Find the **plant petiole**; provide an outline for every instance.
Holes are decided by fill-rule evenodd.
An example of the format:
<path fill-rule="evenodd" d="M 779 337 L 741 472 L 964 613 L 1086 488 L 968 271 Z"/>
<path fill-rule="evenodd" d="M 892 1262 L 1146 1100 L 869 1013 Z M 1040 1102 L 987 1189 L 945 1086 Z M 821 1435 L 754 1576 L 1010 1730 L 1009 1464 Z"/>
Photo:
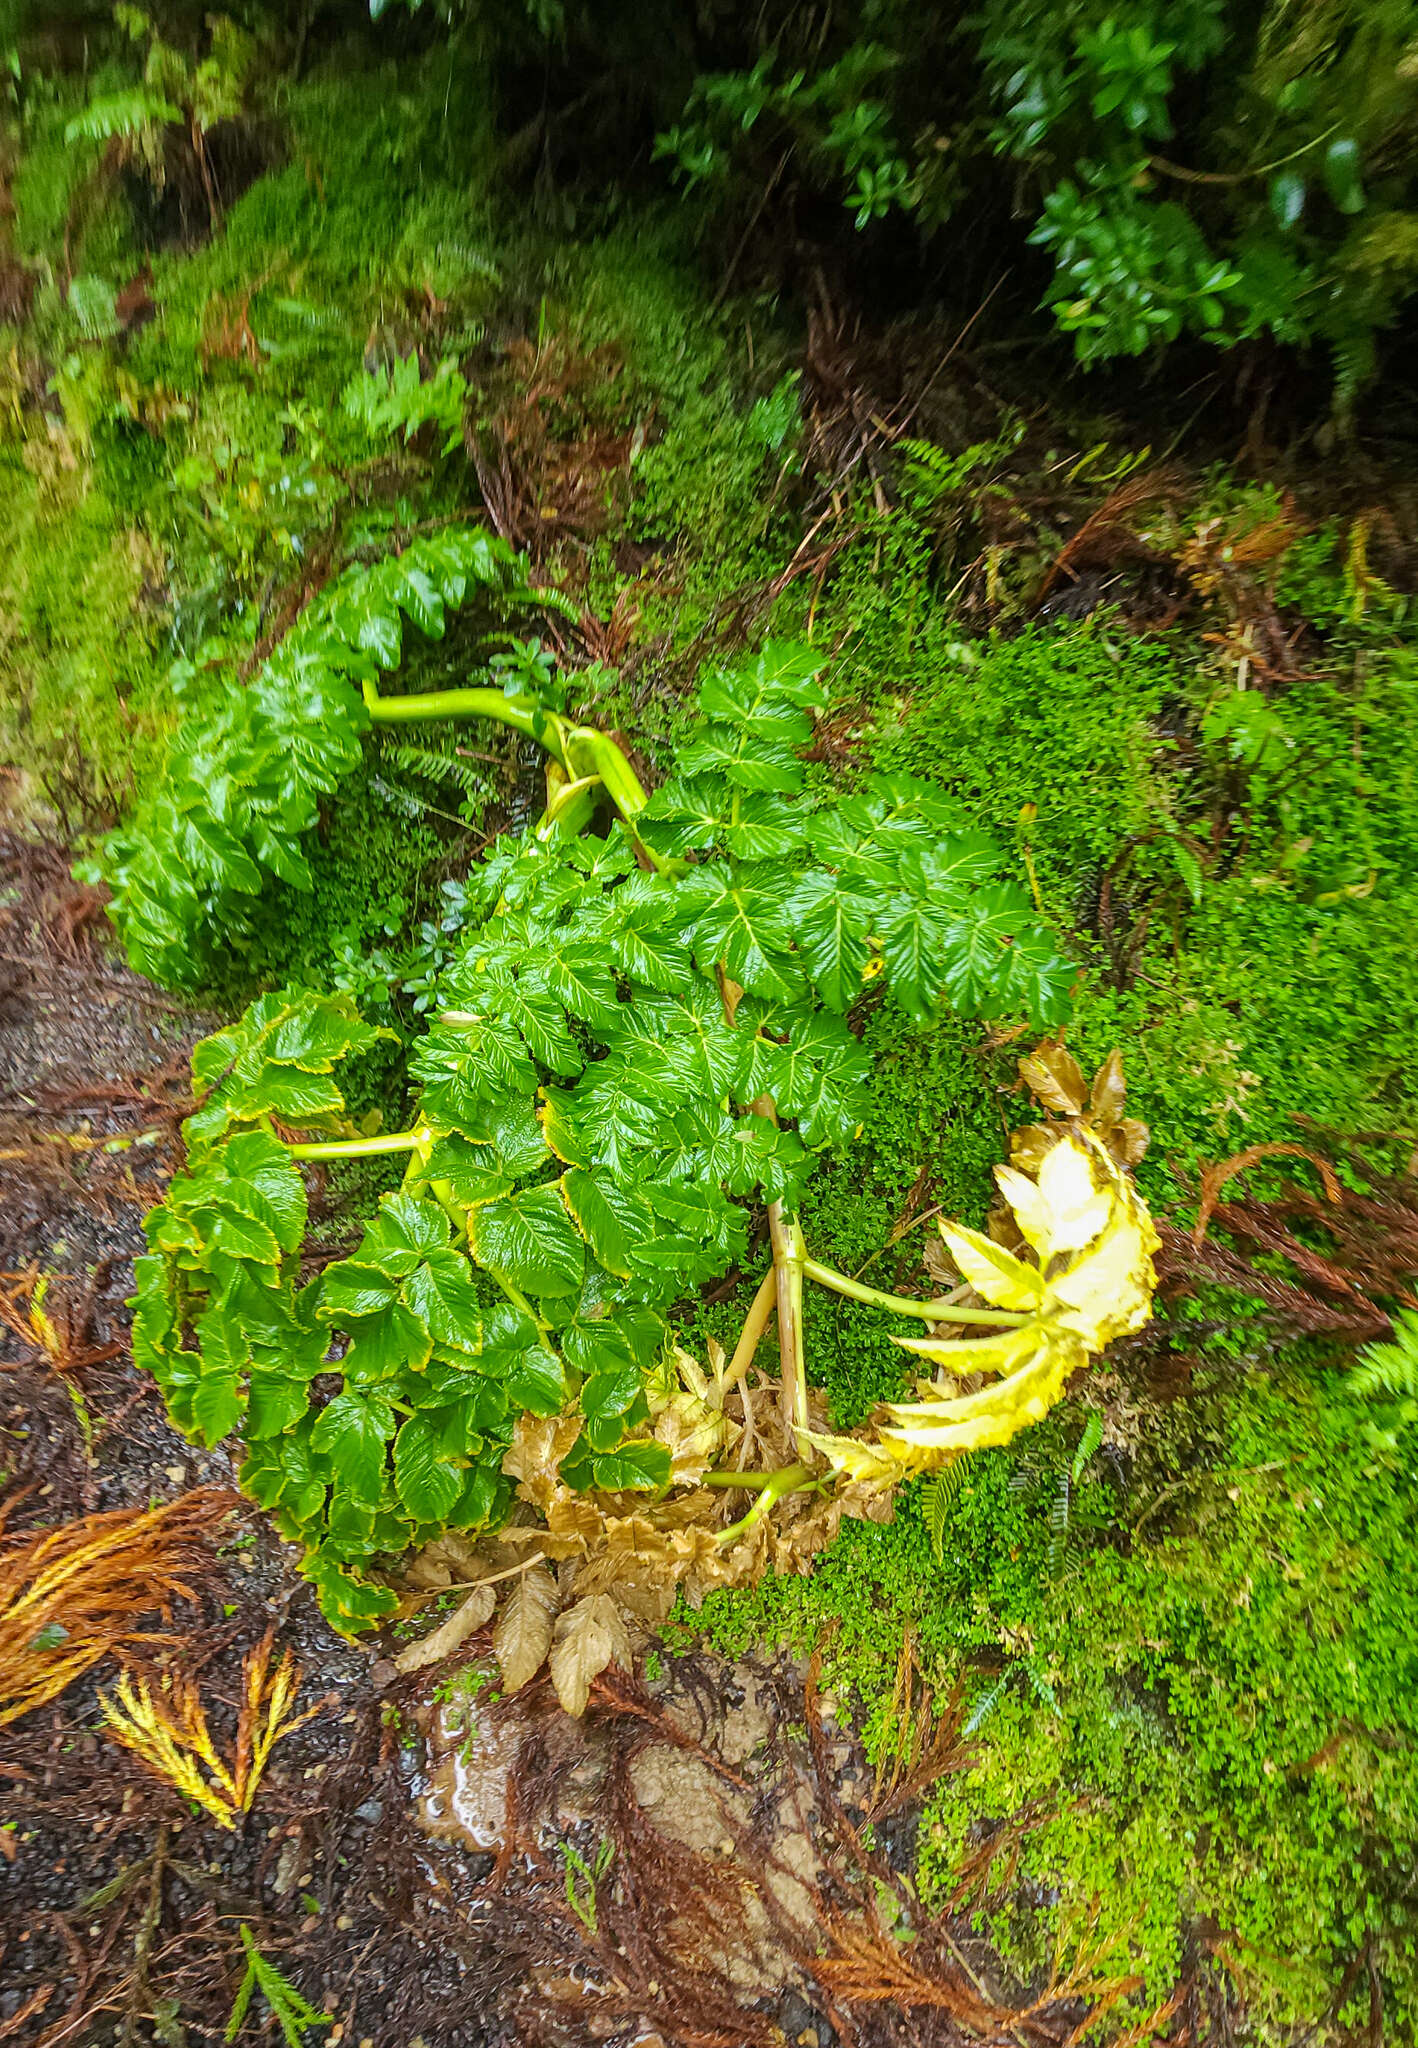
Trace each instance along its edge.
<path fill-rule="evenodd" d="M 808 1406 L 802 1316 L 802 1291 L 807 1249 L 797 1219 L 785 1216 L 781 1202 L 773 1202 L 767 1208 L 776 1277 L 776 1305 L 778 1314 L 784 1436 L 785 1444 L 801 1437 L 808 1425 Z"/>
<path fill-rule="evenodd" d="M 363 1139 L 322 1141 L 290 1144 L 286 1148 L 295 1160 L 319 1161 L 378 1156 L 417 1151 L 431 1141 L 432 1133 L 424 1127 L 407 1132 L 381 1134 Z"/>
<path fill-rule="evenodd" d="M 766 1517 L 778 1500 L 805 1489 L 823 1485 L 825 1480 L 804 1463 L 785 1466 L 769 1474 L 740 1475 L 723 1475 L 726 1481 L 730 1476 L 742 1483 L 746 1476 L 754 1485 L 761 1479 L 757 1498 L 745 1516 L 722 1532 L 716 1540 L 721 1548 L 747 1534 Z"/>
<path fill-rule="evenodd" d="M 896 1314 L 913 1316 L 927 1321 L 1017 1328 L 1029 1319 L 1023 1314 L 999 1310 L 963 1308 L 942 1300 L 924 1301 L 895 1295 L 854 1280 L 806 1256 L 801 1265 L 802 1276 L 842 1295 Z"/>
<path fill-rule="evenodd" d="M 539 741 L 569 773 L 561 724 L 552 715 L 518 707 L 499 688 L 465 687 L 401 697 L 383 697 L 372 682 L 363 686 L 364 701 L 372 721 L 379 725 L 446 719 L 481 717 L 509 727 Z"/>

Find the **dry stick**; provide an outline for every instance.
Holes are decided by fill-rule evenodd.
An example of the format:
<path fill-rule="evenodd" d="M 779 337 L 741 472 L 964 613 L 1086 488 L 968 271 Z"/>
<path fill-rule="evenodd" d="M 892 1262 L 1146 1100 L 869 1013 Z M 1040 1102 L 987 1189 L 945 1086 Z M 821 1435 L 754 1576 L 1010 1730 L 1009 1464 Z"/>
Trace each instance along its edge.
<path fill-rule="evenodd" d="M 739 263 L 790 161 L 791 149 L 784 152 L 778 164 L 765 183 L 757 205 L 739 241 L 710 306 L 711 314 L 717 311 L 726 298 Z"/>
<path fill-rule="evenodd" d="M 451 1582 L 446 1586 L 430 1589 L 426 1598 L 433 1599 L 453 1591 L 473 1591 L 492 1586 L 522 1575 L 538 1565 L 547 1562 L 545 1553 L 539 1551 L 515 1565 L 476 1581 Z"/>
<path fill-rule="evenodd" d="M 901 429 L 892 428 L 893 433 L 903 431 L 907 422 L 918 412 L 937 381 L 968 335 L 978 322 L 1010 273 L 1007 269 L 996 281 L 975 311 L 960 329 L 922 389 L 910 403 L 902 421 Z"/>
<path fill-rule="evenodd" d="M 782 1385 L 781 1392 L 784 1448 L 797 1442 L 808 1421 L 802 1318 L 804 1251 L 802 1233 L 795 1219 L 786 1218 L 780 1201 L 769 1205 L 768 1218 L 774 1253 Z"/>

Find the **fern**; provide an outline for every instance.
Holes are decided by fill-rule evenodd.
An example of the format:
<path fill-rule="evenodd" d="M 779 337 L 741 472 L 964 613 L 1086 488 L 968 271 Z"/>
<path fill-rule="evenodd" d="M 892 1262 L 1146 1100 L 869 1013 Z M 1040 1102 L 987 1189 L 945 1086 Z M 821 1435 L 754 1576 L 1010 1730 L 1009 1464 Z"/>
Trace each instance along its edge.
<path fill-rule="evenodd" d="M 457 793 L 470 817 L 478 815 L 488 800 L 491 786 L 488 764 L 462 756 L 458 753 L 406 742 L 387 744 L 383 756 L 388 765 Z"/>
<path fill-rule="evenodd" d="M 315 2009 L 261 1952 L 248 1925 L 242 1922 L 239 1931 L 246 1958 L 246 1967 L 223 2038 L 225 2044 L 235 2043 L 245 2021 L 254 1992 L 259 1988 L 280 2028 L 287 2048 L 306 2048 L 306 2035 L 312 2028 L 330 2026 L 333 2016 Z"/>
<path fill-rule="evenodd" d="M 964 1453 L 957 1457 L 924 1485 L 921 1494 L 922 1515 L 935 1562 L 942 1562 L 945 1530 L 951 1510 L 960 1494 L 970 1460 L 970 1453 Z"/>
<path fill-rule="evenodd" d="M 920 509 L 928 509 L 941 499 L 958 491 L 980 470 L 994 466 L 1018 444 L 1025 431 L 1023 421 L 1016 421 L 995 438 L 975 443 L 954 454 L 929 441 L 907 438 L 897 442 L 898 451 L 906 458 L 906 480 L 911 498 Z"/>
<path fill-rule="evenodd" d="M 1077 1484 L 1102 1442 L 1104 1425 L 1101 1413 L 1095 1409 L 1089 1411 L 1070 1469 L 1072 1483 Z"/>
<path fill-rule="evenodd" d="M 1393 1319 L 1394 1340 L 1388 1343 L 1368 1345 L 1359 1355 L 1359 1361 L 1350 1377 L 1350 1385 L 1355 1394 L 1382 1395 L 1400 1399 L 1418 1399 L 1418 1311 L 1400 1310 Z"/>
<path fill-rule="evenodd" d="M 1339 419 L 1346 420 L 1352 415 L 1354 403 L 1359 394 L 1372 380 L 1376 372 L 1377 354 L 1374 332 L 1371 326 L 1346 323 L 1338 332 L 1329 336 L 1334 368 L 1334 408 Z"/>
<path fill-rule="evenodd" d="M 142 141 L 158 127 L 181 122 L 181 109 L 144 86 L 136 86 L 96 98 L 66 125 L 65 142 L 123 140 Z"/>
<path fill-rule="evenodd" d="M 417 351 L 412 351 L 382 371 L 358 373 L 347 385 L 341 398 L 344 411 L 374 437 L 402 430 L 406 443 L 425 425 L 436 424 L 445 432 L 443 451 L 445 455 L 461 443 L 467 384 L 452 358 L 442 360 L 431 377 L 423 381 Z"/>

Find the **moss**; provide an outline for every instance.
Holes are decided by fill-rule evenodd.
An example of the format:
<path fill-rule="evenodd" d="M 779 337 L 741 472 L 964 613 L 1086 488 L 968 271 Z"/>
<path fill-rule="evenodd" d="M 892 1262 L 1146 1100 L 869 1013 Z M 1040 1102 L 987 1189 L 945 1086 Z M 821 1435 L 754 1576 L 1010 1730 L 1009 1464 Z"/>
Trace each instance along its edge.
<path fill-rule="evenodd" d="M 0 449 L 0 480 L 9 512 L 8 546 L 0 573 L 0 731 L 8 758 L 36 772 L 59 803 L 96 789 L 114 809 L 158 758 L 168 716 L 162 688 L 160 562 L 142 528 L 119 517 L 83 457 L 65 443 L 32 442 Z M 39 452 L 40 465 L 24 461 L 32 449 Z"/>

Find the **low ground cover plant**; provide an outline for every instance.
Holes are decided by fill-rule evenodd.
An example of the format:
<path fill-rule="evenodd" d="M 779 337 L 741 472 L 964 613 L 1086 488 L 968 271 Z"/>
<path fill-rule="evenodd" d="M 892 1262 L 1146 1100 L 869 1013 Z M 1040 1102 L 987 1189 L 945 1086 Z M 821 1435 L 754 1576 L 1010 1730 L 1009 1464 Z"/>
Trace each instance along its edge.
<path fill-rule="evenodd" d="M 911 776 L 872 778 L 855 798 L 809 797 L 800 755 L 827 700 L 811 648 L 775 644 L 706 677 L 672 776 L 649 799 L 617 744 L 524 689 L 387 698 L 342 679 L 332 716 L 494 715 L 536 734 L 550 752 L 547 811 L 527 834 L 500 840 L 465 882 L 466 925 L 411 1056 L 415 1118 L 405 1131 L 353 1134 L 337 1069 L 380 1037 L 347 999 L 294 990 L 267 995 L 195 1050 L 187 1167 L 146 1221 L 151 1252 L 139 1262 L 135 1356 L 156 1374 L 178 1426 L 210 1445 L 241 1430 L 244 1486 L 307 1551 L 305 1567 L 332 1622 L 352 1631 L 393 1610 L 398 1597 L 376 1567 L 453 1530 L 495 1530 L 518 1496 L 546 1518 L 550 1541 L 583 1557 L 590 1601 L 617 1584 L 731 1583 L 823 1541 L 845 1511 L 883 1513 L 896 1481 L 1010 1435 L 1050 1407 L 1077 1366 L 1149 1314 L 1155 1234 L 1124 1173 L 1082 1122 L 1000 1180 L 1024 1255 L 957 1225 L 945 1237 L 963 1286 L 948 1298 L 918 1302 L 855 1281 L 812 1257 L 796 1215 L 817 1156 L 850 1145 L 862 1121 L 870 1064 L 848 1022 L 856 1005 L 889 1000 L 918 1022 L 945 1004 L 966 1015 L 1060 1021 L 1072 972 L 993 847 L 932 784 Z M 117 921 L 140 958 L 153 959 L 169 904 L 172 935 L 257 875 L 245 845 L 294 874 L 301 792 L 279 838 L 233 776 L 193 771 L 187 743 L 149 810 L 109 847 Z M 833 1435 L 809 1393 L 802 1324 L 807 1283 L 871 1304 L 931 1332 L 899 1340 L 939 1373 L 863 1438 Z M 382 1201 L 355 1252 L 304 1279 L 305 1163 L 386 1154 L 408 1159 L 402 1188 Z M 666 1317 L 677 1300 L 746 1259 L 753 1202 L 764 1204 L 773 1256 L 732 1361 L 703 1369 L 672 1343 Z M 405 560 L 348 582 L 280 667 L 300 688 L 337 653 L 354 667 L 362 621 L 381 618 L 362 591 L 406 591 L 419 569 Z M 322 737 L 263 756 L 248 724 L 216 744 L 330 782 Z M 776 1418 L 757 1411 L 745 1381 L 772 1313 L 781 1357 Z M 775 1553 L 772 1510 L 795 1499 L 786 1546 Z M 471 561 L 476 543 L 448 535 L 443 560 Z"/>

